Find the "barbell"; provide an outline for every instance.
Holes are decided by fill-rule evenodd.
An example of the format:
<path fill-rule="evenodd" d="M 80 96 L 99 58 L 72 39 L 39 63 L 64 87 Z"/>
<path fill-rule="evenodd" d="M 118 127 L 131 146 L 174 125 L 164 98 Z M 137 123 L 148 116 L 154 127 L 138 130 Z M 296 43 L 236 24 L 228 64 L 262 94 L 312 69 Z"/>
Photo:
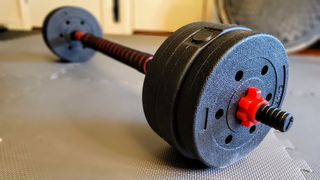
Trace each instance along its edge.
<path fill-rule="evenodd" d="M 97 51 L 136 69 L 140 72 L 146 74 L 143 87 L 142 99 L 144 112 L 148 123 L 155 132 L 185 157 L 198 160 L 209 166 L 220 168 L 228 166 L 245 157 L 260 144 L 271 128 L 284 132 L 290 128 L 293 122 L 293 115 L 280 109 L 288 84 L 288 64 L 287 55 L 283 46 L 279 40 L 270 35 L 256 32 L 243 26 L 198 22 L 189 24 L 179 29 L 166 39 L 154 55 L 129 48 L 102 38 L 102 31 L 95 17 L 85 10 L 77 7 L 62 7 L 53 11 L 46 17 L 43 27 L 43 37 L 48 48 L 63 61 L 72 62 L 85 62 L 92 58 Z"/>

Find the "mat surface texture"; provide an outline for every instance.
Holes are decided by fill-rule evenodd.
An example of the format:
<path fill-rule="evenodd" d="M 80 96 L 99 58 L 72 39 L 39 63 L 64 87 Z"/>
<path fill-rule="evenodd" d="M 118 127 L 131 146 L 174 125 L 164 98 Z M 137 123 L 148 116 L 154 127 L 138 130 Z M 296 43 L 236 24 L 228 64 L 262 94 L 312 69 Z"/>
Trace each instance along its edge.
<path fill-rule="evenodd" d="M 316 114 L 320 109 L 317 103 L 320 99 L 320 83 L 315 76 L 320 74 L 320 58 L 312 58 L 290 57 L 291 66 L 288 95 L 284 106 L 297 117 L 294 126 L 287 136 L 278 133 L 270 132 L 262 144 L 245 159 L 225 169 L 216 169 L 208 168 L 197 162 L 188 160 L 181 156 L 151 130 L 146 121 L 143 112 L 141 98 L 142 87 L 144 76 L 136 71 L 100 54 L 96 55 L 93 60 L 84 64 L 75 64 L 59 63 L 55 56 L 47 49 L 40 35 L 36 35 L 0 43 L 0 179 L 140 179 L 296 179 L 316 179 L 320 178 L 317 166 L 320 162 L 318 154 L 320 147 L 320 142 L 316 134 L 316 128 L 319 124 Z M 111 40 L 152 53 L 154 53 L 164 39 L 163 37 L 133 36 L 128 37 L 118 36 L 110 36 Z"/>

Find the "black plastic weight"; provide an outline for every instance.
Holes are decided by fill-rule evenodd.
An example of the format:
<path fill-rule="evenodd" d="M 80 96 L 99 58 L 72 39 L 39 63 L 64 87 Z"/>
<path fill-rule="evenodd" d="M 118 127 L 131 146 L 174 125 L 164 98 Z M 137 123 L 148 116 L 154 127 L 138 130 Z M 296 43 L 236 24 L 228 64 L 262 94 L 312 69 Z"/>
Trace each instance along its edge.
<path fill-rule="evenodd" d="M 242 27 L 236 27 L 224 25 L 216 25 L 212 28 L 212 24 L 206 23 L 193 23 L 183 27 L 177 31 L 167 39 L 155 54 L 153 61 L 150 65 L 150 70 L 146 76 L 143 91 L 143 102 L 145 114 L 149 123 L 157 133 L 172 145 L 179 149 L 181 153 L 188 157 L 192 157 L 186 152 L 180 146 L 176 139 L 174 127 L 175 125 L 174 116 L 175 105 L 181 84 L 185 76 L 196 57 L 205 47 L 213 41 L 221 34 L 225 33 L 224 30 L 229 31 L 244 29 L 249 30 Z M 170 77 L 170 81 L 168 81 L 168 77 Z M 189 48 L 187 51 L 184 49 Z"/>
<path fill-rule="evenodd" d="M 270 107 L 281 107 L 287 87 L 288 71 L 287 55 L 283 46 L 277 39 L 269 35 L 257 33 L 247 28 L 238 26 L 206 23 L 199 22 L 184 26 L 171 35 L 160 47 L 148 65 L 146 71 L 139 71 L 146 73 L 142 96 L 144 112 L 147 120 L 152 129 L 178 151 L 186 157 L 199 160 L 209 166 L 218 167 L 225 167 L 243 158 L 259 145 L 271 128 L 261 123 L 248 128 L 241 125 L 236 115 L 240 98 L 245 96 L 248 88 L 253 87 L 260 89 L 263 95 L 269 102 Z M 131 49 L 126 51 L 121 46 L 108 51 L 109 44 L 103 44 L 103 40 L 96 39 L 102 36 L 101 29 L 92 15 L 81 8 L 65 7 L 56 10 L 49 14 L 44 23 L 43 34 L 47 46 L 61 59 L 72 62 L 81 62 L 86 61 L 92 57 L 96 49 L 112 57 L 125 59 L 130 57 L 130 61 L 124 63 L 139 69 L 129 63 L 141 66 L 142 60 L 148 60 L 150 56 Z M 71 34 L 78 32 L 89 34 L 86 38 L 75 39 Z"/>
<path fill-rule="evenodd" d="M 276 39 L 268 35 L 260 34 L 256 34 L 251 31 L 235 31 L 225 35 L 214 42 L 204 50 L 190 69 L 180 90 L 178 99 L 176 117 L 177 136 L 183 146 L 198 159 L 209 165 L 217 167 L 225 167 L 235 162 L 244 157 L 256 147 L 263 139 L 269 131 L 269 127 L 265 125 L 261 124 L 254 126 L 249 129 L 240 125 L 235 116 L 238 104 L 239 98 L 245 96 L 246 90 L 250 87 L 257 87 L 263 91 L 265 98 L 269 92 L 274 97 L 270 100 L 270 104 L 277 107 L 281 105 L 287 85 L 287 76 L 288 70 L 287 57 L 283 47 Z M 269 67 L 268 73 L 263 75 L 260 73 L 265 66 Z M 236 76 L 241 72 L 241 77 Z"/>
<path fill-rule="evenodd" d="M 102 31 L 99 24 L 93 15 L 83 9 L 74 7 L 63 7 L 55 10 L 50 13 L 49 14 L 44 21 L 42 34 L 46 44 L 52 52 L 58 56 L 62 61 L 69 62 L 83 62 L 87 61 L 92 58 L 96 51 L 92 49 L 87 48 L 77 41 L 72 40 L 71 33 L 75 31 L 79 31 L 89 33 L 98 37 L 102 37 Z"/>
<path fill-rule="evenodd" d="M 235 117 L 237 102 L 244 95 L 248 87 L 257 87 L 267 94 L 271 92 L 275 98 L 269 102 L 277 107 L 281 105 L 287 85 L 287 57 L 283 47 L 279 41 L 270 35 L 258 34 L 245 28 L 222 25 L 217 25 L 201 23 L 195 23 L 184 27 L 169 37 L 156 53 L 146 76 L 143 91 L 143 103 L 146 116 L 151 127 L 162 137 L 187 157 L 201 160 L 208 165 L 216 167 L 225 167 L 244 157 L 258 145 L 269 131 L 269 127 L 260 124 L 254 127 L 256 131 L 252 132 L 239 124 Z M 235 79 L 237 72 L 243 72 L 244 76 L 240 81 Z M 185 38 L 178 41 L 171 48 L 169 42 L 173 42 L 178 36 Z M 261 72 L 264 66 L 269 67 L 269 73 L 262 76 Z M 215 115 L 222 111 L 222 115 Z"/>

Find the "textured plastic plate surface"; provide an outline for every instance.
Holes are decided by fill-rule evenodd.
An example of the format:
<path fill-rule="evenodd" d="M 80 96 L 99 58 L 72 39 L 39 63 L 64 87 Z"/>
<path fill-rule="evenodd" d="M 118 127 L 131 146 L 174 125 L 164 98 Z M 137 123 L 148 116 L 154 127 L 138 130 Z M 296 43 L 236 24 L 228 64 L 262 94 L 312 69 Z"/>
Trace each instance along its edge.
<path fill-rule="evenodd" d="M 50 50 L 58 56 L 61 60 L 69 62 L 81 62 L 88 61 L 95 53 L 95 51 L 89 48 L 84 47 L 80 42 L 71 39 L 71 32 L 79 31 L 91 34 L 101 38 L 102 34 L 102 31 L 95 17 L 85 10 L 80 8 L 72 7 L 62 7 L 64 8 L 59 8 L 51 12 L 46 18 L 44 22 L 43 29 L 43 37 L 46 43 Z"/>
<path fill-rule="evenodd" d="M 236 112 L 238 100 L 245 95 L 246 91 L 249 87 L 255 87 L 261 89 L 264 97 L 271 93 L 270 103 L 274 106 L 280 106 L 284 96 L 287 85 L 287 57 L 284 48 L 278 40 L 268 35 L 262 34 L 255 34 L 250 31 L 236 31 L 226 34 L 212 43 L 202 53 L 198 59 L 193 65 L 182 87 L 179 102 L 177 122 L 178 130 L 182 143 L 198 156 L 202 161 L 215 167 L 225 167 L 243 158 L 261 142 L 269 130 L 267 126 L 260 124 L 251 130 L 240 125 L 234 115 Z M 264 67 L 269 67 L 267 72 L 261 73 Z M 218 111 L 222 111 L 220 116 Z"/>

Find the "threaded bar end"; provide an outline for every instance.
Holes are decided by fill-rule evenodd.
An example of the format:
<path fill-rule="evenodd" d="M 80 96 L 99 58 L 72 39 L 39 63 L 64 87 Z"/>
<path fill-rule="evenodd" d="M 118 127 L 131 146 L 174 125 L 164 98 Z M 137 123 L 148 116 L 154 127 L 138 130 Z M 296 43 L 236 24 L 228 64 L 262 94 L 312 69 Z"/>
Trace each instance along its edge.
<path fill-rule="evenodd" d="M 281 110 L 281 109 L 272 106 L 266 105 L 262 105 L 258 110 L 256 114 L 256 119 L 262 123 L 274 128 L 282 132 L 284 132 L 288 131 L 291 127 L 293 123 L 294 119 L 292 115 L 291 114 Z"/>

